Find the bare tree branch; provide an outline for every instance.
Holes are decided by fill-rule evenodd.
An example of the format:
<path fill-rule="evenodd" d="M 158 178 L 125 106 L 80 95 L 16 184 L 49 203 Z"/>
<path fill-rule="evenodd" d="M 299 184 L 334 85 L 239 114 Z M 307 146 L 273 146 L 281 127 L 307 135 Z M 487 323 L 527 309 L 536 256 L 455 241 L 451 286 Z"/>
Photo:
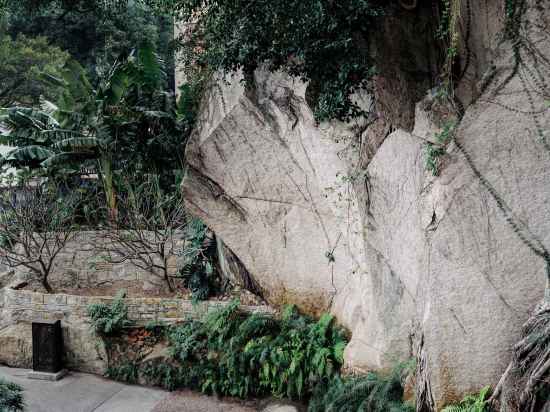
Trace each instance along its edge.
<path fill-rule="evenodd" d="M 0 259 L 8 266 L 12 268 L 25 267 L 40 280 L 47 291 L 52 292 L 48 277 L 59 254 L 76 233 L 77 227 L 75 223 L 75 210 L 81 200 L 78 194 L 73 194 L 60 198 L 55 185 L 48 186 L 25 183 L 0 192 L 0 251 L 2 255 Z"/>
<path fill-rule="evenodd" d="M 119 214 L 117 218 L 116 226 L 104 232 L 105 240 L 100 247 L 109 262 L 114 264 L 128 262 L 138 268 L 163 279 L 170 291 L 174 290 L 169 264 L 169 258 L 176 255 L 178 239 L 182 237 L 187 221 L 182 199 L 180 193 L 170 194 L 163 194 L 160 188 L 157 177 L 153 177 L 138 185 L 126 184 L 125 190 L 119 190 L 117 202 L 119 206 Z"/>

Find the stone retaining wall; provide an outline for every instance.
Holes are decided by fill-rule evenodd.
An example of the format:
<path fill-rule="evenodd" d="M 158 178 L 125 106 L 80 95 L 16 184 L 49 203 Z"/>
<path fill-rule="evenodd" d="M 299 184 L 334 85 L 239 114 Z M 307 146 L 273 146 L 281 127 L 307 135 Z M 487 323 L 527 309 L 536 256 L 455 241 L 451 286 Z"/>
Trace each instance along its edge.
<path fill-rule="evenodd" d="M 61 320 L 62 324 L 66 366 L 71 369 L 91 373 L 104 374 L 108 365 L 108 359 L 104 343 L 92 330 L 87 312 L 88 305 L 96 303 L 110 304 L 115 297 L 91 297 L 60 294 L 46 294 L 5 288 L 0 290 L 0 364 L 16 367 L 30 368 L 32 364 L 32 341 L 31 322 L 43 320 Z M 190 300 L 154 298 L 128 298 L 124 300 L 128 306 L 129 317 L 140 326 L 154 320 L 171 323 L 191 318 L 199 318 L 210 311 L 228 304 L 228 302 L 208 301 L 194 304 Z M 241 306 L 242 310 L 250 312 L 274 314 L 274 310 L 266 306 Z"/>
<path fill-rule="evenodd" d="M 5 324 L 24 321 L 30 322 L 34 320 L 59 320 L 67 324 L 89 320 L 87 313 L 87 307 L 91 304 L 103 303 L 110 304 L 116 298 L 112 297 L 94 297 L 59 294 L 45 294 L 27 291 L 4 289 L 0 291 L 0 329 Z M 207 301 L 194 304 L 189 300 L 170 298 L 126 298 L 125 301 L 128 307 L 129 318 L 139 323 L 145 323 L 152 320 L 170 323 L 191 318 L 198 318 L 210 311 L 228 304 L 228 302 L 216 301 Z M 242 310 L 250 312 L 273 313 L 273 309 L 267 306 L 243 306 Z"/>

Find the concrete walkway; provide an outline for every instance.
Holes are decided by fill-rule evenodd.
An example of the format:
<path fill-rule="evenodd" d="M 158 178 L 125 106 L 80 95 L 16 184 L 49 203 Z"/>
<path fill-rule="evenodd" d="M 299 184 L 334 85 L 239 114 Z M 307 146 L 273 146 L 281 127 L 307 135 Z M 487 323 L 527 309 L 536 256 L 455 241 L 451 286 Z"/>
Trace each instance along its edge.
<path fill-rule="evenodd" d="M 58 382 L 51 382 L 26 379 L 27 370 L 0 367 L 0 376 L 23 387 L 26 406 L 26 412 L 254 412 L 258 410 L 254 405 L 240 402 L 224 401 L 187 391 L 170 393 L 160 390 L 123 384 L 92 375 L 73 372 Z"/>

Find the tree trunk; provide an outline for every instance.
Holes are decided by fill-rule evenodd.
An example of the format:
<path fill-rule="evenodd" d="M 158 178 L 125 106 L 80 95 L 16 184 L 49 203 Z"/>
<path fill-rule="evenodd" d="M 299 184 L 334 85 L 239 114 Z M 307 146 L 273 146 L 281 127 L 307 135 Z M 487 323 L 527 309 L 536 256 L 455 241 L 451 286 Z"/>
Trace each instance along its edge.
<path fill-rule="evenodd" d="M 107 205 L 108 207 L 109 221 L 114 224 L 117 220 L 118 216 L 116 200 L 116 191 L 114 186 L 112 168 L 112 163 L 110 158 L 106 155 L 102 155 L 99 161 L 100 171 L 105 192 Z"/>
<path fill-rule="evenodd" d="M 168 286 L 170 292 L 174 292 L 175 289 L 174 288 L 170 279 L 168 272 L 166 259 L 164 259 L 164 269 L 163 267 L 164 274 L 164 278 Z"/>
<path fill-rule="evenodd" d="M 48 280 L 48 274 L 47 274 L 43 276 L 42 280 L 42 284 L 45 289 L 46 289 L 47 293 L 51 294 L 53 293 L 53 289 L 49 283 Z"/>
<path fill-rule="evenodd" d="M 544 393 L 549 390 L 550 368 L 550 259 L 546 252 L 543 256 L 546 262 L 547 276 L 547 283 L 543 300 L 534 311 L 524 326 L 520 341 L 515 345 L 512 360 L 497 385 L 489 401 L 493 406 L 497 406 L 499 411 L 506 412 L 545 410 L 548 400 L 544 398 Z"/>

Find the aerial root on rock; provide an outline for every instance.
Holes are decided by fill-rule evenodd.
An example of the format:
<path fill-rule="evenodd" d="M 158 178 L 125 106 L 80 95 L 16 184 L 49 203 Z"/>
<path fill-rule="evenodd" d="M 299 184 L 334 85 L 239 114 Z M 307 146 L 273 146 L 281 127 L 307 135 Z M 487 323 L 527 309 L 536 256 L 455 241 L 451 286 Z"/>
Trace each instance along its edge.
<path fill-rule="evenodd" d="M 521 341 L 514 346 L 513 357 L 511 362 L 497 385 L 490 399 L 491 403 L 502 411 L 531 411 L 542 410 L 546 406 L 550 406 L 548 398 L 550 391 L 550 303 L 545 301 L 528 320 L 524 326 Z"/>

